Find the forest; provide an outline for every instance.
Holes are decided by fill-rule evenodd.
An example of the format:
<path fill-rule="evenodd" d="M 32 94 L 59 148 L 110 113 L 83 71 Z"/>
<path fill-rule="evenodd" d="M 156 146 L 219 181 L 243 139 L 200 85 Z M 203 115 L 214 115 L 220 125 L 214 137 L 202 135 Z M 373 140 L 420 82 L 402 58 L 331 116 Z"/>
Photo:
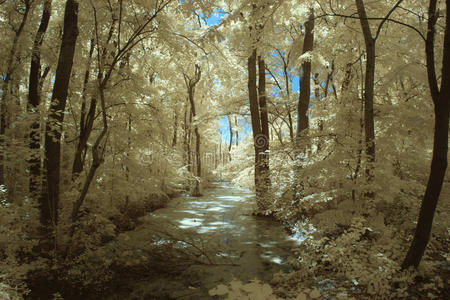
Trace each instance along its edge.
<path fill-rule="evenodd" d="M 450 177 L 446 174 L 448 157 L 450 83 L 450 0 L 35 0 L 0 0 L 0 243 L 0 299 L 450 299 Z"/>

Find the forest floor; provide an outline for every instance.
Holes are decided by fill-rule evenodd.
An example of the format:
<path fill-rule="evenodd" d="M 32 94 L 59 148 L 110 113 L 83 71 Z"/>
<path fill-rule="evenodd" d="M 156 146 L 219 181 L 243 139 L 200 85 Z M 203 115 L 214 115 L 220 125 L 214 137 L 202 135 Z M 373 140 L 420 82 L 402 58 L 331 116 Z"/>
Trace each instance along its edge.
<path fill-rule="evenodd" d="M 245 282 L 252 280 L 270 281 L 275 273 L 280 271 L 289 272 L 291 267 L 287 262 L 293 248 L 297 245 L 298 241 L 291 238 L 281 224 L 270 218 L 252 216 L 255 195 L 250 190 L 234 187 L 227 183 L 213 183 L 204 193 L 202 197 L 182 196 L 171 200 L 166 208 L 160 209 L 142 218 L 142 224 L 132 231 L 119 235 L 118 239 L 108 246 L 111 250 L 130 258 L 129 269 L 124 269 L 120 283 L 114 289 L 109 291 L 108 299 L 211 299 L 207 292 L 220 284 L 235 279 Z"/>

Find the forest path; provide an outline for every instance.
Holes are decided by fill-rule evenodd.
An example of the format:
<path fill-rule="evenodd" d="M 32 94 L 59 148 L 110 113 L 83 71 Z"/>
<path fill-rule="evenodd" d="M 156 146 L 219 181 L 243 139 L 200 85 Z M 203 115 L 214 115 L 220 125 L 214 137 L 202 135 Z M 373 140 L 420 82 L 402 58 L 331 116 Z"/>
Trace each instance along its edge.
<path fill-rule="evenodd" d="M 288 271 L 290 267 L 286 261 L 297 242 L 288 235 L 281 224 L 269 218 L 253 216 L 254 195 L 251 191 L 220 182 L 211 184 L 201 197 L 182 196 L 171 200 L 168 207 L 155 211 L 144 218 L 144 223 L 135 230 L 126 234 L 126 238 L 121 242 L 134 246 L 135 255 L 150 253 L 149 269 L 143 270 L 143 274 L 128 287 L 127 297 L 122 293 L 116 295 L 117 299 L 210 299 L 207 291 L 221 283 L 226 283 L 234 278 L 246 282 L 255 279 L 270 281 L 274 273 L 281 270 Z"/>

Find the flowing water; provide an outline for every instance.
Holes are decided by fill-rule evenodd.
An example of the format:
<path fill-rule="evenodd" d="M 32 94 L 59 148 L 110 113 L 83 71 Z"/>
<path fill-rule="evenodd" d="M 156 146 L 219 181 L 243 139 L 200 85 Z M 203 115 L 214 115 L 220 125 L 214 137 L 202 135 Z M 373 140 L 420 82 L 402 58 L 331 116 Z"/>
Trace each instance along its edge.
<path fill-rule="evenodd" d="M 145 237 L 151 237 L 152 249 L 175 249 L 181 253 L 181 258 L 177 262 L 182 264 L 183 259 L 190 262 L 185 264 L 183 268 L 172 268 L 174 261 L 168 257 L 166 262 L 164 254 L 159 256 L 160 267 L 166 265 L 167 272 L 158 271 L 151 276 L 134 283 L 126 297 L 122 294 L 120 299 L 209 299 L 208 290 L 222 283 L 235 279 L 245 282 L 255 279 L 270 281 L 275 272 L 290 270 L 287 260 L 297 242 L 290 237 L 281 224 L 271 219 L 252 215 L 255 202 L 254 193 L 246 189 L 235 187 L 228 183 L 218 182 L 205 189 L 203 197 L 191 197 L 187 195 L 172 199 L 167 207 L 156 211 L 145 217 L 144 224 L 128 234 L 127 239 L 139 244 L 135 247 L 144 249 L 149 247 Z M 164 248 L 170 244 L 172 248 Z"/>

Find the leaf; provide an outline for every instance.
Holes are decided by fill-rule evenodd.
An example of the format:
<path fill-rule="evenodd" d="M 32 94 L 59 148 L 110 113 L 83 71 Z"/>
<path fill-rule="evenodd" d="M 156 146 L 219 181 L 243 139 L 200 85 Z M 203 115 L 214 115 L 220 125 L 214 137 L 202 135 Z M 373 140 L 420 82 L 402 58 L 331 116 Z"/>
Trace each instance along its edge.
<path fill-rule="evenodd" d="M 307 295 L 303 293 L 301 293 L 298 295 L 297 296 L 295 300 L 307 300 Z"/>
<path fill-rule="evenodd" d="M 229 291 L 226 285 L 221 284 L 216 287 L 216 288 L 209 290 L 209 295 L 212 296 L 221 296 L 226 295 Z"/>
<path fill-rule="evenodd" d="M 321 294 L 320 293 L 317 289 L 315 289 L 309 293 L 309 295 L 312 299 L 316 299 L 320 297 Z"/>

